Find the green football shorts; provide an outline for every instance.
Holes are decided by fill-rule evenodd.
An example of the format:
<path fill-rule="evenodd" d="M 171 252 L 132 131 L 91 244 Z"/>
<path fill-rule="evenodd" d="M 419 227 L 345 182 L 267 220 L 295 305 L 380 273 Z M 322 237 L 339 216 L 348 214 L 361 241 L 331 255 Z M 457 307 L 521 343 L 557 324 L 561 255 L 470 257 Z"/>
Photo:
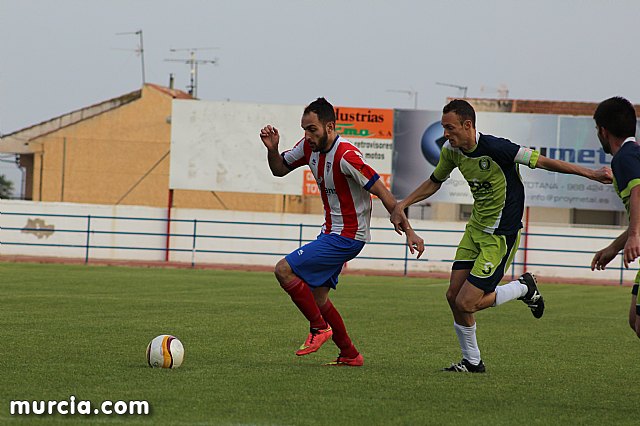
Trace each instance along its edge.
<path fill-rule="evenodd" d="M 471 226 L 467 225 L 463 236 L 457 249 L 452 269 L 457 270 L 470 269 L 469 282 L 480 289 L 488 293 L 494 291 L 512 262 L 519 246 L 520 236 L 520 229 L 516 234 L 506 235 L 499 235 L 486 233 Z"/>

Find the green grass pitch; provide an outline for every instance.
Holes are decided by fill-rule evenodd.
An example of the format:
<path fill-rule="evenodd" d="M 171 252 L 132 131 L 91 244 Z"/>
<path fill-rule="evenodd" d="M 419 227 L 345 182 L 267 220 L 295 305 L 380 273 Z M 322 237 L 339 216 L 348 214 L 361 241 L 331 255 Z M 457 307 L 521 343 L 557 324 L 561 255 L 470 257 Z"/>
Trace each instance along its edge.
<path fill-rule="evenodd" d="M 540 284 L 548 307 L 542 320 L 535 320 L 523 303 L 516 301 L 478 313 L 478 340 L 488 372 L 483 375 L 445 373 L 438 370 L 461 357 L 445 297 L 446 281 L 397 277 L 343 276 L 331 299 L 342 314 L 354 342 L 366 359 L 364 368 L 334 368 L 321 366 L 336 357 L 338 350 L 330 341 L 317 353 L 299 358 L 293 353 L 305 338 L 308 325 L 270 273 L 113 267 L 0 263 L 0 423 L 162 424 L 289 425 L 597 424 L 638 424 L 640 342 L 627 324 L 630 288 Z M 148 400 L 152 408 L 150 416 L 10 416 L 9 400 L 68 400 L 71 395 L 83 400 Z M 175 334 L 185 344 L 185 363 L 174 371 L 146 367 L 145 346 L 156 334 Z"/>

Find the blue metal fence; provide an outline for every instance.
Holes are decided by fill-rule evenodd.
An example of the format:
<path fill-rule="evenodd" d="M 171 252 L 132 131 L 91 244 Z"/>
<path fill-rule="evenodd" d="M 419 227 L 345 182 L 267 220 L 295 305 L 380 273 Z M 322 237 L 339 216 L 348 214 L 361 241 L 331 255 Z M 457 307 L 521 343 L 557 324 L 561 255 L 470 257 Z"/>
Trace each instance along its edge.
<path fill-rule="evenodd" d="M 77 221 L 77 226 L 64 228 L 56 227 L 54 232 L 82 236 L 83 243 L 55 243 L 18 241 L 10 236 L 23 232 L 43 232 L 41 227 L 1 226 L 0 246 L 46 247 L 82 249 L 85 263 L 89 263 L 94 252 L 102 249 L 172 253 L 191 253 L 191 265 L 196 266 L 198 253 L 261 256 L 284 256 L 294 249 L 314 239 L 318 228 L 318 224 L 235 221 L 138 217 L 94 215 L 79 215 L 25 212 L 0 212 L 2 216 L 16 216 L 46 218 L 63 218 Z M 368 245 L 390 247 L 385 256 L 373 256 L 361 255 L 358 259 L 385 261 L 398 261 L 402 263 L 405 276 L 409 273 L 409 265 L 414 262 L 436 262 L 451 263 L 457 244 L 438 244 L 438 234 L 447 233 L 462 234 L 464 230 L 452 230 L 416 228 L 416 232 L 425 239 L 427 255 L 434 248 L 446 249 L 450 251 L 450 258 L 437 259 L 426 256 L 419 260 L 412 256 L 404 243 L 396 241 L 382 241 L 378 238 Z M 579 269 L 590 268 L 590 261 L 594 251 L 571 248 L 555 248 L 530 246 L 520 248 L 519 253 L 551 252 L 558 253 L 559 263 L 527 263 L 526 267 L 572 268 Z M 214 249 L 202 248 L 200 243 L 208 240 L 241 241 L 253 248 L 259 242 L 280 242 L 291 243 L 291 250 L 280 252 L 256 249 L 252 250 Z M 105 228 L 105 222 L 120 222 L 125 221 L 161 224 L 163 229 L 167 229 L 167 222 L 171 222 L 171 229 L 179 224 L 190 225 L 191 232 L 174 232 L 116 231 Z M 258 236 L 239 233 L 230 235 L 219 233 L 210 233 L 203 229 L 208 225 L 218 225 L 227 229 L 244 229 L 255 226 L 273 228 L 284 232 L 285 236 Z M 571 245 L 581 246 L 579 240 L 602 240 L 603 247 L 610 242 L 612 237 L 585 235 L 537 233 L 523 233 L 522 238 L 548 237 L 558 241 L 575 238 L 576 243 Z M 136 237 L 135 243 L 128 245 L 113 245 L 96 242 L 97 236 L 121 236 Z M 588 261 L 577 264 L 561 263 L 568 254 L 583 255 Z M 611 266 L 607 269 L 619 271 L 619 284 L 623 284 L 624 260 L 619 253 L 619 266 Z M 524 261 L 515 259 L 511 267 L 511 276 L 517 276 L 516 267 L 524 267 Z M 372 232 L 382 236 L 386 232 L 393 232 L 390 226 L 385 228 L 372 227 Z M 148 237 L 156 238 L 155 244 L 144 244 L 143 240 Z M 167 241 L 173 241 L 173 246 L 166 244 L 158 244 L 157 238 Z M 392 251 L 403 254 L 393 256 Z M 312 237 L 304 237 L 308 233 Z"/>

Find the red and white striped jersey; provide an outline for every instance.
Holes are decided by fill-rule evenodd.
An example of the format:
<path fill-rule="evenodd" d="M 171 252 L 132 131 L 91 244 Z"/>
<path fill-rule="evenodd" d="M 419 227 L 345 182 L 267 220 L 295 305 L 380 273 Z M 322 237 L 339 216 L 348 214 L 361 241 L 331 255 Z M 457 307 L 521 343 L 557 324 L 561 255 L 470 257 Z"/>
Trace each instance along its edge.
<path fill-rule="evenodd" d="M 338 136 L 327 153 L 313 152 L 303 137 L 292 149 L 282 153 L 285 164 L 292 170 L 304 165 L 308 165 L 318 185 L 325 212 L 325 222 L 321 231 L 327 234 L 331 233 L 340 235 L 344 237 L 366 242 L 370 241 L 370 224 L 372 203 L 369 188 L 379 179 L 379 175 L 365 162 L 360 151 L 346 139 Z"/>

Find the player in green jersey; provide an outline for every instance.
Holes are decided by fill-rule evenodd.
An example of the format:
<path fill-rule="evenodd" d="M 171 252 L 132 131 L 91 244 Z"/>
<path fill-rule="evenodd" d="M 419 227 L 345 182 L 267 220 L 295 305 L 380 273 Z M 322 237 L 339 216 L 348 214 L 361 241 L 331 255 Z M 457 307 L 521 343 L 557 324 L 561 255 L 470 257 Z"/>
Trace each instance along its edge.
<path fill-rule="evenodd" d="M 434 195 L 456 166 L 468 182 L 474 199 L 472 214 L 456 253 L 446 296 L 454 318 L 454 327 L 462 352 L 462 360 L 443 370 L 459 372 L 485 372 L 485 367 L 477 344 L 475 312 L 516 299 L 522 300 L 529 307 L 536 318 L 540 318 L 544 311 L 544 300 L 538 289 L 535 277 L 526 271 L 518 280 L 498 286 L 513 259 L 518 247 L 524 207 L 524 189 L 518 170 L 519 165 L 582 176 L 604 183 L 612 183 L 611 171 L 607 166 L 597 170 L 593 170 L 559 160 L 544 157 L 534 150 L 517 145 L 505 139 L 476 132 L 475 112 L 472 106 L 464 100 L 453 100 L 444 107 L 441 121 L 447 141 L 442 148 L 439 162 L 430 178 L 424 182 L 405 199 L 398 203 L 390 218 L 396 229 L 407 220 L 404 211 L 408 206 Z"/>
<path fill-rule="evenodd" d="M 636 111 L 632 104 L 626 99 L 619 97 L 614 97 L 601 102 L 594 113 L 598 137 L 605 152 L 614 155 L 611 163 L 614 177 L 614 187 L 625 206 L 629 219 L 629 224 L 626 230 L 606 247 L 595 254 L 591 264 L 591 269 L 604 270 L 607 264 L 622 251 L 625 269 L 640 255 L 640 146 L 637 142 L 635 136 L 637 124 Z M 636 276 L 632 290 L 632 295 L 628 318 L 630 326 L 640 338 L 640 306 L 637 300 L 640 277 L 640 270 Z"/>

